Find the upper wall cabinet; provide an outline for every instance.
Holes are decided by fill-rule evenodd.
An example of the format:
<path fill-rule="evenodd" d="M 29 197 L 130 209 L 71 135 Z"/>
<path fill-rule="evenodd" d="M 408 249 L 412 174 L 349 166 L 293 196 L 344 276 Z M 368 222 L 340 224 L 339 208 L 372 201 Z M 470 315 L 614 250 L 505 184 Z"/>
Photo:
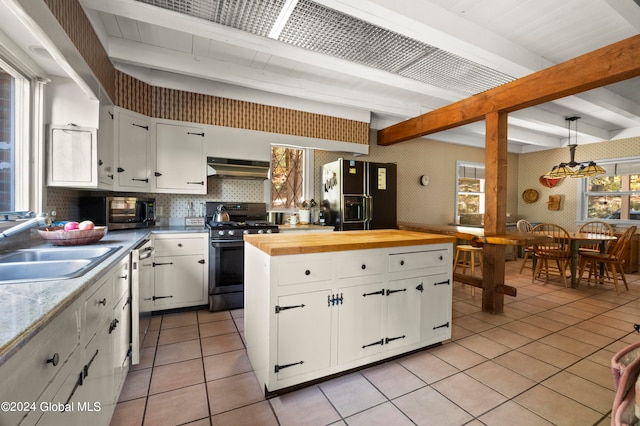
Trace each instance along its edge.
<path fill-rule="evenodd" d="M 206 159 L 204 153 L 204 129 L 173 124 L 160 123 L 156 125 L 155 168 L 153 175 L 155 184 L 151 191 L 161 193 L 181 193 L 206 194 Z"/>
<path fill-rule="evenodd" d="M 49 186 L 82 187 L 98 187 L 97 171 L 97 152 L 96 129 L 80 127 L 71 125 L 67 126 L 61 126 L 51 125 L 49 129 L 47 149 L 47 182 Z"/>
<path fill-rule="evenodd" d="M 119 108 L 114 108 L 115 161 L 116 169 L 114 190 L 123 191 L 146 191 L 150 190 L 149 179 L 150 172 L 149 163 L 150 125 L 148 117 L 137 113 Z"/>
<path fill-rule="evenodd" d="M 99 187 L 103 189 L 113 189 L 115 175 L 114 156 L 114 142 L 113 107 L 109 106 L 100 108 L 98 136 L 98 163 L 97 161 Z"/>

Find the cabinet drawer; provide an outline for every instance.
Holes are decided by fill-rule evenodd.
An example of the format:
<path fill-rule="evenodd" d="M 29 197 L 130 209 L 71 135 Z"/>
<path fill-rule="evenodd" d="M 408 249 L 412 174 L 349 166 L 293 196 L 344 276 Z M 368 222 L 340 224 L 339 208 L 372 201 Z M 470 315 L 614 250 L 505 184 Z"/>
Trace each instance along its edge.
<path fill-rule="evenodd" d="M 82 333 L 84 342 L 92 338 L 96 331 L 98 326 L 106 317 L 110 315 L 114 300 L 113 299 L 113 292 L 112 277 L 110 274 L 99 286 L 97 290 L 88 297 L 85 301 L 85 326 Z"/>
<path fill-rule="evenodd" d="M 332 275 L 332 263 L 331 259 L 306 259 L 301 261 L 281 263 L 279 266 L 279 285 L 289 285 L 330 280 Z"/>
<path fill-rule="evenodd" d="M 434 250 L 432 251 L 427 251 L 393 254 L 389 255 L 389 272 L 395 272 L 413 270 L 434 267 L 449 265 L 450 262 L 447 250 Z"/>
<path fill-rule="evenodd" d="M 154 247 L 157 252 L 169 252 L 186 254 L 187 253 L 202 253 L 204 249 L 203 237 L 189 237 L 191 238 L 179 237 L 173 238 L 165 236 L 159 237 L 154 238 Z"/>
<path fill-rule="evenodd" d="M 341 278 L 365 276 L 380 274 L 382 271 L 382 265 L 383 259 L 381 255 L 375 256 L 364 254 L 361 255 L 349 256 L 340 257 L 339 261 L 338 270 L 338 277 Z"/>

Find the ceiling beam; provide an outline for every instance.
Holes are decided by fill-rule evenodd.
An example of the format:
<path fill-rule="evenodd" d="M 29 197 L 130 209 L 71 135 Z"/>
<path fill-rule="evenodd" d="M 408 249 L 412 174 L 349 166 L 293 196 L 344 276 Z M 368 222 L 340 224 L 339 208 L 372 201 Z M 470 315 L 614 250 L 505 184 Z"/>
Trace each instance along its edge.
<path fill-rule="evenodd" d="M 378 145 L 389 145 L 440 131 L 483 120 L 487 114 L 495 112 L 511 112 L 538 105 L 561 98 L 635 77 L 640 75 L 640 63 L 637 59 L 640 54 L 640 34 L 532 74 L 449 105 L 378 131 Z"/>

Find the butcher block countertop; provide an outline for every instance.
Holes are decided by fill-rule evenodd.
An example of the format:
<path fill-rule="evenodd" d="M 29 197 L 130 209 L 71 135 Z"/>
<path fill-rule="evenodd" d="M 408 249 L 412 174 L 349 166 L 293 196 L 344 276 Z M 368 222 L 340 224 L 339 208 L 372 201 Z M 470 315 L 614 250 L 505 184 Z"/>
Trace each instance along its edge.
<path fill-rule="evenodd" d="M 441 234 L 433 234 L 400 230 L 386 229 L 384 230 L 360 230 L 356 231 L 299 233 L 289 234 L 285 233 L 277 234 L 253 234 L 244 236 L 244 241 L 271 256 L 316 253 L 326 252 L 408 246 L 430 244 L 451 243 L 455 242 L 455 237 Z"/>

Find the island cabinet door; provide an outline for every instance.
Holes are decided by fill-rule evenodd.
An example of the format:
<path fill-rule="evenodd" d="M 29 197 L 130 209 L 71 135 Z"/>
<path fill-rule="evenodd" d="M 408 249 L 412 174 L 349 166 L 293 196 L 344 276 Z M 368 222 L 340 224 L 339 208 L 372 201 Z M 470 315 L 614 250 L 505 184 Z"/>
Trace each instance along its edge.
<path fill-rule="evenodd" d="M 385 289 L 383 283 L 370 284 L 339 288 L 338 293 L 341 299 L 338 305 L 338 363 L 341 364 L 380 353 L 384 348 L 383 319 L 385 299 Z"/>
<path fill-rule="evenodd" d="M 386 318 L 385 349 L 389 349 L 408 345 L 416 343 L 420 340 L 420 328 L 421 294 L 418 288 L 422 281 L 421 277 L 398 280 L 389 282 L 385 290 L 386 308 L 387 313 Z"/>
<path fill-rule="evenodd" d="M 331 318 L 332 310 L 327 301 L 330 296 L 330 290 L 320 291 L 279 297 L 275 312 L 277 323 L 277 363 L 272 367 L 278 381 L 291 377 L 324 369 L 330 367 L 330 360 Z"/>
<path fill-rule="evenodd" d="M 439 342 L 450 338 L 452 326 L 451 322 L 452 314 L 452 283 L 449 274 L 439 274 L 423 277 L 421 296 L 421 340 L 428 342 Z"/>

